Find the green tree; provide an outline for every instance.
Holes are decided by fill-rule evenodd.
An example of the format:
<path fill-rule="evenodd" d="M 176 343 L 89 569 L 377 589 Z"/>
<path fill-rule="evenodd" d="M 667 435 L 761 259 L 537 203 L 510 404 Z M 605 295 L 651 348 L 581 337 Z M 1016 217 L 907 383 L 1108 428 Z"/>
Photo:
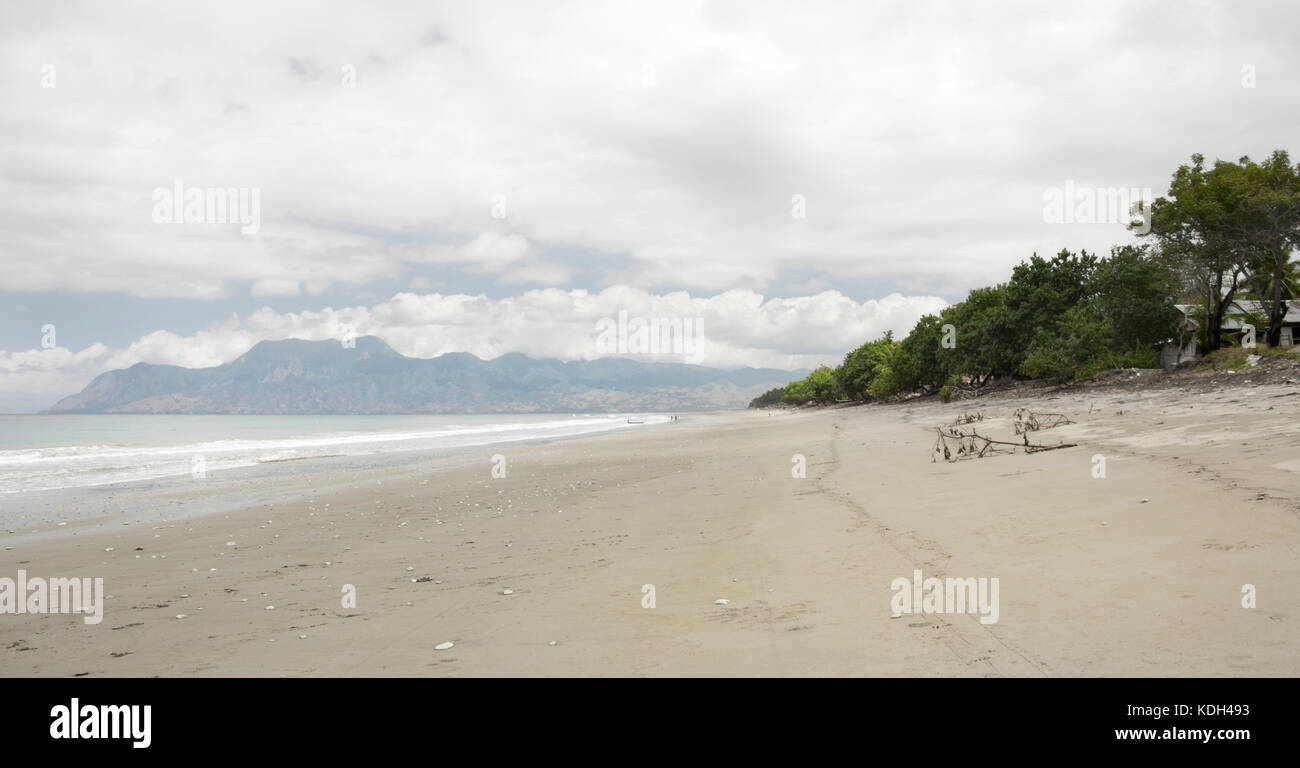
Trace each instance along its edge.
<path fill-rule="evenodd" d="M 1009 288 L 1004 284 L 991 288 L 978 288 L 971 291 L 965 301 L 948 308 L 943 314 L 944 321 L 952 325 L 955 331 L 955 347 L 951 350 L 940 349 L 939 355 L 950 360 L 941 383 L 946 383 L 953 373 L 969 376 L 976 387 L 984 384 L 993 376 L 1015 373 L 1028 341 L 1021 338 L 1008 302 Z"/>
<path fill-rule="evenodd" d="M 770 390 L 755 398 L 749 403 L 749 408 L 764 408 L 779 404 L 786 389 L 779 387 Z"/>
<path fill-rule="evenodd" d="M 1300 170 L 1290 164 L 1288 153 L 1278 150 L 1262 165 L 1243 157 L 1238 164 L 1219 160 L 1207 171 L 1203 154 L 1193 154 L 1191 163 L 1180 166 L 1174 174 L 1167 194 L 1153 201 L 1150 210 L 1151 231 L 1138 235 L 1153 237 L 1168 256 L 1180 264 L 1187 286 L 1198 296 L 1205 309 L 1207 345 L 1211 351 L 1221 346 L 1220 325 L 1245 281 L 1268 306 L 1269 322 L 1265 340 L 1276 345 L 1285 311 L 1282 296 L 1291 253 L 1300 243 Z"/>
<path fill-rule="evenodd" d="M 892 332 L 888 332 L 881 338 L 864 344 L 847 354 L 842 365 L 834 371 L 834 378 L 838 389 L 848 397 L 856 399 L 863 399 L 869 396 L 870 387 L 877 377 L 892 361 L 896 344 L 893 340 Z"/>
<path fill-rule="evenodd" d="M 1279 345 L 1281 328 L 1287 311 L 1285 285 L 1290 273 L 1291 255 L 1300 245 L 1300 164 L 1292 165 L 1287 151 L 1277 150 L 1261 164 L 1243 156 L 1237 163 L 1218 161 L 1211 173 L 1213 188 L 1219 191 L 1218 201 L 1222 210 L 1221 226 L 1246 256 L 1242 267 L 1253 293 L 1263 302 L 1267 321 L 1266 341 L 1272 346 Z"/>
<path fill-rule="evenodd" d="M 808 394 L 807 379 L 789 382 L 784 389 L 782 394 L 781 401 L 788 404 L 801 404 L 807 402 L 810 398 Z"/>
<path fill-rule="evenodd" d="M 1081 250 L 1077 255 L 1064 249 L 1048 261 L 1035 254 L 1027 261 L 1016 266 L 1006 289 L 1006 305 L 1008 313 L 1009 327 L 1003 344 L 1009 345 L 1010 369 L 1014 371 L 1019 368 L 1037 334 L 1044 331 L 1052 333 L 1070 309 L 1078 305 L 1087 297 L 1092 277 L 1098 262 L 1096 255 Z"/>
<path fill-rule="evenodd" d="M 833 402 L 835 385 L 832 369 L 826 366 L 822 366 L 812 372 L 804 379 L 787 384 L 781 395 L 781 402 L 793 404 L 802 404 L 810 402 Z"/>
<path fill-rule="evenodd" d="M 1048 378 L 1060 381 L 1071 379 L 1096 361 L 1109 355 L 1115 343 L 1115 333 L 1109 322 L 1090 304 L 1069 308 L 1059 324 L 1051 329 L 1039 329 L 1020 368 L 1020 373 L 1030 378 Z"/>
<path fill-rule="evenodd" d="M 1167 263 L 1151 255 L 1148 248 L 1129 245 L 1112 249 L 1110 257 L 1099 262 L 1095 269 L 1087 292 L 1094 310 L 1111 324 L 1118 345 L 1123 348 L 1148 347 L 1175 336 L 1182 314 L 1174 305 L 1178 289 L 1178 279 Z"/>
<path fill-rule="evenodd" d="M 832 369 L 826 366 L 822 366 L 812 372 L 807 379 L 807 393 L 810 400 L 823 403 L 834 401 L 834 375 Z"/>
<path fill-rule="evenodd" d="M 921 318 L 911 332 L 897 346 L 886 382 L 895 388 L 887 394 L 920 389 L 927 392 L 933 392 L 943 385 L 952 372 L 951 367 L 955 361 L 953 356 L 941 346 L 945 321 L 940 316 L 926 315 Z"/>

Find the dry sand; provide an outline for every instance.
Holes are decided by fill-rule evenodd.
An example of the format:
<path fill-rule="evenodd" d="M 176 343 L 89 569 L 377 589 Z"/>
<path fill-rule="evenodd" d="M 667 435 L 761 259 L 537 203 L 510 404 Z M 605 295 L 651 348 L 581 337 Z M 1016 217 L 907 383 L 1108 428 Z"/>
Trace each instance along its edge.
<path fill-rule="evenodd" d="M 1300 674 L 1300 438 L 1297 387 L 1272 385 L 1201 392 L 1103 390 L 1036 398 L 733 414 L 706 426 L 677 425 L 540 446 L 507 448 L 507 478 L 492 479 L 490 460 L 451 469 L 330 472 L 329 484 L 306 477 L 298 497 L 164 524 L 148 521 L 41 538 L 13 535 L 0 539 L 0 576 L 102 576 L 108 593 L 103 624 L 91 626 L 75 615 L 0 615 L 0 673 L 5 675 L 430 676 L 529 675 L 1271 676 Z M 1014 440 L 1010 416 L 1017 406 L 1065 413 L 1077 423 L 1034 435 L 1037 440 L 1078 442 L 1078 448 L 947 463 L 929 459 L 935 426 L 973 409 L 985 412 L 980 431 Z M 928 576 L 1000 578 L 1000 621 L 989 626 L 970 613 L 891 616 L 891 581 L 916 569 Z M 1242 608 L 1242 585 L 1256 586 L 1258 607 Z M 807 457 L 807 478 L 790 476 L 795 453 Z M 342 608 L 341 589 L 355 586 L 357 607 Z M 1096 453 L 1106 457 L 1106 478 L 1092 477 Z M 643 607 L 643 585 L 654 585 L 655 608 Z"/>

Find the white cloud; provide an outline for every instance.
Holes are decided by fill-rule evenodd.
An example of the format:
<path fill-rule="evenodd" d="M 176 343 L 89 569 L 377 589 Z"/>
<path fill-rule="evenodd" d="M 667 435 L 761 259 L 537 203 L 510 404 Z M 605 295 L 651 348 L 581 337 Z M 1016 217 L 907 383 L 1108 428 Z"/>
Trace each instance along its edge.
<path fill-rule="evenodd" d="M 250 295 L 260 297 L 283 296 L 297 296 L 300 292 L 300 283 L 295 280 L 271 279 L 263 279 L 255 282 L 250 288 Z"/>
<path fill-rule="evenodd" d="M 713 366 L 748 366 L 790 369 L 838 363 L 847 350 L 888 330 L 904 335 L 921 315 L 939 311 L 946 303 L 937 297 L 891 295 L 861 303 L 830 290 L 814 296 L 769 299 L 756 292 L 736 289 L 705 298 L 682 292 L 659 294 L 621 284 L 596 293 L 583 290 L 535 289 L 513 297 L 493 299 L 480 295 L 399 293 L 375 305 L 282 314 L 266 307 L 241 320 L 235 316 L 189 337 L 157 330 L 116 351 L 97 343 L 76 354 L 64 348 L 0 354 L 0 411 L 45 409 L 60 397 L 77 392 L 97 374 L 143 362 L 205 368 L 233 360 L 260 340 L 291 338 L 315 340 L 343 338 L 348 332 L 381 337 L 403 355 L 428 358 L 452 352 L 467 352 L 486 359 L 513 352 L 572 360 L 599 358 L 597 323 L 603 318 L 617 319 L 623 311 L 630 318 L 698 321 L 703 331 L 697 358 L 688 361 Z"/>
<path fill-rule="evenodd" d="M 1162 188 L 1174 166 L 1196 151 L 1231 158 L 1287 145 L 1300 111 L 1288 85 L 1297 63 L 1285 6 L 1091 4 L 1075 8 L 1019 2 L 996 5 L 726 3 L 429 5 L 415 2 L 319 11 L 311 3 L 225 4 L 219 13 L 163 4 L 138 14 L 87 1 L 53 14 L 22 3 L 0 8 L 0 86 L 4 91 L 0 234 L 0 290 L 122 291 L 132 295 L 213 298 L 249 282 L 259 296 L 400 278 L 430 259 L 513 284 L 565 285 L 573 273 L 535 252 L 537 244 L 595 254 L 607 274 L 588 288 L 624 281 L 644 288 L 755 289 L 791 294 L 782 275 L 811 271 L 953 294 L 998 277 L 1027 254 L 1084 246 L 1098 251 L 1129 237 L 1120 225 L 1046 225 L 1041 216 L 1042 188 L 1087 176 L 1094 184 Z M 150 191 L 180 178 L 193 185 L 261 189 L 261 232 L 241 236 L 238 226 L 153 224 Z M 1241 88 L 1242 64 L 1258 66 L 1259 87 Z M 790 215 L 794 193 L 807 197 L 807 218 Z M 57 67 L 58 88 L 40 87 L 46 65 Z M 342 67 L 355 67 L 356 88 L 343 87 Z M 506 216 L 494 219 L 493 201 L 504 198 Z"/>
<path fill-rule="evenodd" d="M 435 263 L 462 263 L 470 265 L 477 271 L 492 273 L 501 272 L 513 264 L 532 257 L 533 252 L 526 238 L 516 234 L 500 234 L 488 232 L 479 235 L 463 245 L 451 247 L 434 247 L 426 250 L 424 260 Z"/>
<path fill-rule="evenodd" d="M 0 350 L 0 412 L 33 412 L 47 408 L 61 395 L 78 391 L 96 375 L 105 369 L 112 352 L 98 342 L 75 354 L 66 348 L 34 350 L 9 353 Z"/>

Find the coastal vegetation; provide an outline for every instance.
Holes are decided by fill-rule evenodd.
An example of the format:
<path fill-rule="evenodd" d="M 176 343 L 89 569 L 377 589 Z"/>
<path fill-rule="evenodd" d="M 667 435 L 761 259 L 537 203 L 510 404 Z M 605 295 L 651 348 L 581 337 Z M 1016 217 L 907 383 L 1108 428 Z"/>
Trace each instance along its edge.
<path fill-rule="evenodd" d="M 972 289 L 964 300 L 920 319 L 908 335 L 897 341 L 890 332 L 847 353 L 839 367 L 821 366 L 807 377 L 764 393 L 750 407 L 879 399 L 914 392 L 950 399 L 958 388 L 980 388 L 999 376 L 1067 383 L 1115 368 L 1158 368 L 1160 348 L 1167 342 L 1183 343 L 1196 332 L 1198 347 L 1207 354 L 1239 342 L 1219 329 L 1237 299 L 1251 299 L 1260 310 L 1253 320 L 1268 347 L 1278 346 L 1288 300 L 1300 297 L 1300 264 L 1291 257 L 1300 245 L 1300 165 L 1293 165 L 1286 151 L 1278 150 L 1262 163 L 1244 157 L 1235 162 L 1218 161 L 1209 169 L 1200 154 L 1174 172 L 1168 192 L 1147 205 L 1137 203 L 1131 228 L 1144 242 L 1113 247 L 1108 255 L 1062 250 L 1050 259 L 1034 254 L 1014 268 L 1007 283 Z M 1176 305 L 1192 306 L 1185 315 Z"/>

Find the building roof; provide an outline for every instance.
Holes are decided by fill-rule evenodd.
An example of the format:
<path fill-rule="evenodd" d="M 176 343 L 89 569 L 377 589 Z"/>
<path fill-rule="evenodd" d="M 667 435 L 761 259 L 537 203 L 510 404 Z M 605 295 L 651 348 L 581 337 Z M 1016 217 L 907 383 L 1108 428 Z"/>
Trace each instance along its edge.
<path fill-rule="evenodd" d="M 1232 302 L 1221 323 L 1220 330 L 1240 330 L 1243 324 L 1243 319 L 1232 315 L 1251 314 L 1261 316 L 1267 316 L 1265 303 L 1255 300 L 1241 300 Z M 1300 324 L 1300 300 L 1286 300 L 1287 312 L 1283 319 L 1284 324 Z M 1201 308 L 1199 304 L 1180 304 L 1174 306 L 1187 316 L 1187 321 L 1194 325 L 1198 325 L 1197 321 L 1191 316 L 1191 312 Z"/>

